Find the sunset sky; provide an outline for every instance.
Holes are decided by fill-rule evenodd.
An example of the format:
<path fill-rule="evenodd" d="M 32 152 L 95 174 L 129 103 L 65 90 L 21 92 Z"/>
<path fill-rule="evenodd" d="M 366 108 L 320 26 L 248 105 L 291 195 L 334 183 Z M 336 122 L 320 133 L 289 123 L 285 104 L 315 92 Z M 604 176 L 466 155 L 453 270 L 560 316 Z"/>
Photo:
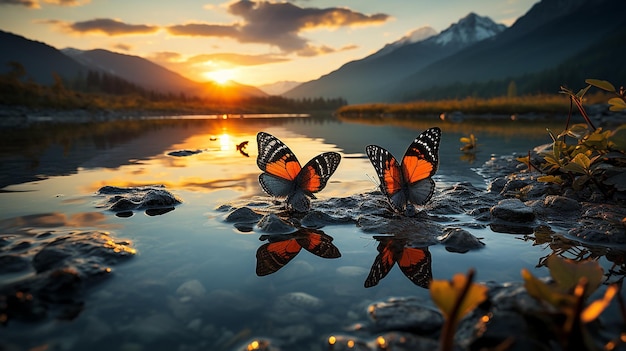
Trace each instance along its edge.
<path fill-rule="evenodd" d="M 429 26 L 440 32 L 472 11 L 508 26 L 532 7 L 539 0 L 449 0 L 445 1 L 423 0 L 343 0 L 339 1 L 307 0 L 282 2 L 236 0 L 232 1 L 64 0 L 0 0 L 0 29 L 51 45 L 59 49 L 70 47 L 85 50 L 100 48 L 120 53 L 144 57 L 196 81 L 231 79 L 241 83 L 255 86 L 286 80 L 302 82 L 315 79 L 336 69 L 346 62 L 364 57 L 397 40 L 418 28 Z"/>

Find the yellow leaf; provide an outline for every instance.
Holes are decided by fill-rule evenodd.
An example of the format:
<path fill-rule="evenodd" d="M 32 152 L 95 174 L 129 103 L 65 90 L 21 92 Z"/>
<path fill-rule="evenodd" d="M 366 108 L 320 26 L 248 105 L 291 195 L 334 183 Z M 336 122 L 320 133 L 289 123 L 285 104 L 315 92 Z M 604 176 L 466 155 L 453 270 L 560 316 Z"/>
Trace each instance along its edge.
<path fill-rule="evenodd" d="M 605 80 L 593 79 L 586 79 L 585 82 L 598 88 L 605 90 L 605 91 L 614 92 L 616 91 L 614 86 L 609 82 Z"/>
<path fill-rule="evenodd" d="M 455 274 L 450 281 L 442 280 L 433 280 L 430 285 L 430 291 L 431 297 L 447 319 L 451 318 L 455 318 L 455 322 L 459 320 L 478 306 L 482 302 L 487 298 L 487 287 L 483 285 L 469 282 L 471 284 L 468 289 L 466 294 L 461 302 L 456 316 L 452 316 L 453 310 L 458 299 L 460 298 L 464 288 L 468 283 L 468 277 L 463 274 Z"/>
<path fill-rule="evenodd" d="M 460 140 L 460 142 L 465 143 L 469 143 L 472 141 L 467 137 L 461 137 Z"/>
<path fill-rule="evenodd" d="M 539 300 L 547 302 L 556 308 L 560 308 L 566 306 L 572 306 L 574 303 L 574 297 L 570 295 L 561 294 L 555 287 L 548 285 L 539 279 L 535 277 L 526 269 L 522 269 L 521 273 L 525 283 L 525 287 L 529 295 Z"/>
<path fill-rule="evenodd" d="M 581 321 L 585 323 L 589 323 L 599 317 L 599 316 L 609 305 L 611 301 L 616 294 L 619 289 L 617 284 L 612 284 L 606 289 L 604 296 L 600 299 L 593 302 L 582 312 L 581 317 Z"/>
<path fill-rule="evenodd" d="M 587 297 L 599 287 L 603 278 L 603 270 L 597 261 L 591 260 L 587 260 L 578 262 L 556 256 L 550 256 L 547 260 L 546 265 L 548 266 L 551 275 L 560 288 L 562 293 L 570 293 L 578 283 L 583 276 L 587 281 Z"/>

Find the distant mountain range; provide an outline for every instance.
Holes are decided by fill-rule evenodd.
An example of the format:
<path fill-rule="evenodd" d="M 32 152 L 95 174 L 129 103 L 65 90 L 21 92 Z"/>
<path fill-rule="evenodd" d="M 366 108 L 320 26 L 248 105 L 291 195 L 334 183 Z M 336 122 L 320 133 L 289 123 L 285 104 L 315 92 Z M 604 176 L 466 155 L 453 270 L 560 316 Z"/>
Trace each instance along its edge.
<path fill-rule="evenodd" d="M 615 79 L 618 84 L 626 81 L 619 53 L 625 52 L 623 41 L 608 41 L 622 38 L 626 28 L 626 0 L 543 0 L 536 4 L 509 28 L 494 23 L 488 18 L 470 14 L 439 34 L 420 41 L 385 49 L 362 59 L 348 63 L 336 70 L 315 80 L 302 84 L 282 95 L 290 98 L 313 97 L 344 97 L 351 103 L 403 101 L 422 98 L 464 97 L 469 95 L 459 95 L 457 87 L 472 85 L 475 91 L 485 88 L 477 86 L 499 80 L 507 83 L 518 79 L 526 81 L 545 81 L 544 75 L 554 77 L 552 92 L 558 91 L 559 84 L 567 83 L 583 85 L 583 81 L 567 81 L 568 77 L 564 72 L 576 70 L 575 58 L 586 60 L 584 66 L 578 65 L 578 70 L 607 74 L 611 76 L 586 76 L 586 78 Z M 593 57 L 579 57 L 584 51 Z M 433 89 L 440 93 L 436 96 L 430 94 Z M 596 45 L 604 40 L 605 46 Z M 505 88 L 500 95 L 506 95 Z"/>
<path fill-rule="evenodd" d="M 84 51 L 69 48 L 61 50 L 14 34 L 0 31 L 0 75 L 11 69 L 7 62 L 14 61 L 21 63 L 26 70 L 28 80 L 47 85 L 54 83 L 53 73 L 69 81 L 84 76 L 90 71 L 106 72 L 150 91 L 166 93 L 219 98 L 227 96 L 252 97 L 279 95 L 290 98 L 345 98 L 351 103 L 407 101 L 417 99 L 434 99 L 472 96 L 505 95 L 507 85 L 514 81 L 521 94 L 558 91 L 559 85 L 568 83 L 581 88 L 585 78 L 608 79 L 619 85 L 626 83 L 626 65 L 621 64 L 626 54 L 626 0 L 541 0 L 509 28 L 488 18 L 471 13 L 438 34 L 430 27 L 420 28 L 402 38 L 386 45 L 374 54 L 345 64 L 320 78 L 304 83 L 288 81 L 254 87 L 233 82 L 227 85 L 195 82 L 141 57 L 122 54 L 100 49 Z"/>
<path fill-rule="evenodd" d="M 6 63 L 13 61 L 21 63 L 27 73 L 27 79 L 40 84 L 48 85 L 54 82 L 53 73 L 69 81 L 86 76 L 87 72 L 92 71 L 104 72 L 116 76 L 147 90 L 161 93 L 182 94 L 189 96 L 196 96 L 220 98 L 227 97 L 256 97 L 269 95 L 257 88 L 232 82 L 226 85 L 221 85 L 210 82 L 203 83 L 190 80 L 175 72 L 169 70 L 146 59 L 136 56 L 122 54 L 100 49 L 84 51 L 70 48 L 59 50 L 44 43 L 33 41 L 11 33 L 0 31 L 0 73 L 5 73 L 11 69 Z"/>

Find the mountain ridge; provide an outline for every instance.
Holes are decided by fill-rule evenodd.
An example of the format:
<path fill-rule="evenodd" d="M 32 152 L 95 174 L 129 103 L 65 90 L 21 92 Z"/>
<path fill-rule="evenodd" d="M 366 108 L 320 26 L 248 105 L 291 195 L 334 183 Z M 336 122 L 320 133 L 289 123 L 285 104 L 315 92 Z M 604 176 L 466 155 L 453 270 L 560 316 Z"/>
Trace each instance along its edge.
<path fill-rule="evenodd" d="M 437 35 L 428 37 L 424 40 L 400 46 L 392 51 L 383 54 L 379 54 L 384 48 L 375 53 L 360 60 L 356 60 L 345 64 L 338 69 L 313 81 L 304 83 L 282 95 L 291 98 L 314 97 L 334 98 L 341 97 L 347 99 L 349 103 L 365 102 L 379 95 L 377 87 L 390 84 L 405 75 L 407 70 L 416 70 L 451 55 L 469 45 L 473 44 L 478 40 L 484 40 L 490 36 L 486 34 L 490 31 L 495 35 L 504 29 L 504 25 L 498 25 L 487 17 L 481 17 L 474 13 L 470 13 Z M 482 26 L 483 30 L 469 29 L 469 25 Z M 481 32 L 480 36 L 467 34 L 469 32 L 474 33 Z"/>

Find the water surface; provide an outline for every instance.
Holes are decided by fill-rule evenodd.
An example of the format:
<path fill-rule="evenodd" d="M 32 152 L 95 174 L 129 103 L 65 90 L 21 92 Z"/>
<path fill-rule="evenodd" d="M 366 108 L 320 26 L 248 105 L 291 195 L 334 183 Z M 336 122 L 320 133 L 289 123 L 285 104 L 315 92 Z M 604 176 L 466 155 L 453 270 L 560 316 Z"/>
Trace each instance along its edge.
<path fill-rule="evenodd" d="M 367 144 L 379 144 L 399 158 L 414 138 L 425 129 L 438 124 L 443 130 L 440 154 L 440 168 L 435 178 L 438 190 L 462 181 L 485 189 L 487 181 L 475 170 L 492 156 L 520 153 L 550 141 L 544 126 L 508 121 L 496 125 L 443 123 L 436 120 L 388 125 L 363 124 L 326 118 L 300 117 L 292 118 L 214 118 L 200 119 L 188 118 L 109 122 L 105 124 L 32 127 L 26 130 L 4 131 L 0 150 L 0 227 L 2 234 L 86 231 L 99 230 L 130 242 L 137 253 L 133 258 L 112 266 L 110 276 L 86 290 L 83 307 L 71 321 L 50 317 L 35 323 L 10 320 L 0 331 L 0 339 L 10 347 L 28 349 L 45 346 L 50 350 L 233 350 L 256 338 L 269 338 L 289 349 L 299 344 L 300 349 L 321 350 L 328 335 L 345 332 L 349 326 L 366 321 L 367 304 L 393 296 L 416 296 L 429 305 L 428 291 L 410 282 L 396 266 L 375 287 L 365 288 L 363 283 L 378 252 L 374 234 L 363 232 L 353 224 L 327 226 L 322 229 L 342 255 L 328 260 L 303 250 L 278 272 L 262 276 L 256 275 L 256 251 L 264 244 L 258 231 L 242 232 L 223 220 L 226 214 L 219 206 L 264 195 L 258 183 L 256 133 L 261 130 L 274 135 L 290 146 L 303 164 L 320 152 L 335 151 L 342 155 L 342 162 L 319 198 L 342 197 L 376 190 L 377 177 L 363 150 Z M 545 267 L 536 268 L 541 258 L 552 252 L 548 245 L 535 245 L 520 235 L 496 233 L 483 228 L 469 230 L 486 244 L 484 249 L 463 254 L 448 252 L 440 244 L 429 247 L 434 279 L 448 279 L 454 274 L 475 267 L 478 281 L 521 281 L 520 270 L 527 267 L 537 276 L 547 276 Z M 161 184 L 183 202 L 172 211 L 156 216 L 137 211 L 130 217 L 121 217 L 100 207 L 103 197 L 95 194 L 102 186 L 135 187 Z M 477 134 L 480 150 L 471 157 L 459 151 L 459 137 Z M 34 274 L 32 269 L 0 276 L 0 283 L 9 284 Z M 182 150 L 197 152 L 180 158 L 169 153 Z M 455 216 L 458 221 L 471 221 L 471 217 Z M 247 141 L 243 152 L 235 146 Z M 600 260 L 606 269 L 612 265 L 604 259 Z"/>

